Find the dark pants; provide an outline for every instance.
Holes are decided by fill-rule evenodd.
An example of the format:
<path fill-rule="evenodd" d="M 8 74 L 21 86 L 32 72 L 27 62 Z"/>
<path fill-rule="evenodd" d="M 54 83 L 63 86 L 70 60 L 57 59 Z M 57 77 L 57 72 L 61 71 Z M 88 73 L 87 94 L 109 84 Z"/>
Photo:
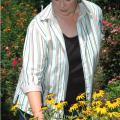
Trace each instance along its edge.
<path fill-rule="evenodd" d="M 17 113 L 18 120 L 29 120 L 31 116 L 31 115 L 28 114 L 19 109 Z"/>

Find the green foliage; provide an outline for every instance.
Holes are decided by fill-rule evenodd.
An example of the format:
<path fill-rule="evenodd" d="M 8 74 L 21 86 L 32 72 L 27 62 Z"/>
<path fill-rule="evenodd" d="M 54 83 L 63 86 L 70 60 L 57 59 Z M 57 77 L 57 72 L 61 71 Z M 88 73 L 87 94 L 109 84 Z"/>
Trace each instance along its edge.
<path fill-rule="evenodd" d="M 108 94 L 108 98 L 111 99 L 115 98 L 120 97 L 120 78 L 116 80 L 110 82 L 106 89 L 106 90 Z"/>
<path fill-rule="evenodd" d="M 2 13 L 1 22 L 1 33 L 2 35 L 1 42 L 2 40 L 1 45 L 2 50 L 1 53 L 1 59 L 2 57 L 1 65 L 2 71 L 1 69 L 2 80 L 1 85 L 2 83 L 2 89 L 1 87 L 2 95 L 1 93 L 2 99 L 2 111 L 4 111 L 4 113 L 2 113 L 2 118 L 7 120 L 10 119 L 10 120 L 13 119 L 10 111 L 9 112 L 10 105 L 12 105 L 13 96 L 15 91 L 16 84 L 18 79 L 18 77 L 22 64 L 22 52 L 24 41 L 25 36 L 26 32 L 26 29 L 30 21 L 33 17 L 35 15 L 36 15 L 37 10 L 33 8 L 34 7 L 24 2 L 19 4 L 16 1 L 12 0 L 8 0 L 6 1 L 2 1 L 1 8 L 1 15 Z M 8 118 L 6 115 L 6 114 L 9 116 Z"/>
<path fill-rule="evenodd" d="M 50 0 L 26 0 L 26 2 L 34 5 L 37 10 L 38 8 L 38 11 L 40 11 L 43 5 L 43 9 L 44 8 L 52 1 Z M 18 0 L 19 3 L 20 1 L 20 3 L 25 1 L 23 0 Z"/>

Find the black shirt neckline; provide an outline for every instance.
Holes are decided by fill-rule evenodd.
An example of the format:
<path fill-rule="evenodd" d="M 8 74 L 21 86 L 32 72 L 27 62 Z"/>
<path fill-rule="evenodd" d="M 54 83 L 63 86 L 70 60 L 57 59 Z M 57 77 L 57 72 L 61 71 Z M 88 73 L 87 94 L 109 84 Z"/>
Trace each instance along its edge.
<path fill-rule="evenodd" d="M 74 37 L 69 37 L 63 33 L 64 38 L 66 38 L 68 40 L 76 40 L 78 37 L 78 35 L 72 36 Z"/>

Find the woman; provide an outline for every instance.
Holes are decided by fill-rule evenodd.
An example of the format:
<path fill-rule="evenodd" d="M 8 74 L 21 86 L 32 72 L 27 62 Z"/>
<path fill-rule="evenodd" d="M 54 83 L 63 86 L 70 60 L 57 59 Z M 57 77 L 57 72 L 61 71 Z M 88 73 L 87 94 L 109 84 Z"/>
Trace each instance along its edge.
<path fill-rule="evenodd" d="M 97 64 L 99 56 L 100 46 L 102 38 L 101 24 L 102 16 L 102 12 L 100 8 L 96 5 L 86 0 L 79 2 L 76 0 L 52 0 L 52 2 L 32 20 L 28 27 L 24 46 L 23 55 L 23 64 L 21 72 L 15 94 L 13 103 L 19 102 L 19 108 L 26 113 L 38 117 L 38 120 L 43 120 L 44 116 L 40 110 L 40 107 L 45 104 L 45 96 L 49 93 L 56 93 L 56 102 L 60 102 L 62 100 L 67 100 L 70 105 L 75 102 L 75 98 L 79 93 L 86 92 L 86 99 L 91 100 L 92 91 L 93 87 L 93 79 Z M 66 110 L 69 108 L 65 108 L 65 114 L 67 114 Z"/>

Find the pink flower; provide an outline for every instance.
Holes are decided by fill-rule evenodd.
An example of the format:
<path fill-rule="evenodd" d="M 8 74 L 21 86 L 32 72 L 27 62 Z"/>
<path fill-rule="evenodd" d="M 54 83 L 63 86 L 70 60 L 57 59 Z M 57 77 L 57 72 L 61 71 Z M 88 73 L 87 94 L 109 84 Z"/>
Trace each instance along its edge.
<path fill-rule="evenodd" d="M 120 31 L 120 27 L 116 28 L 115 28 L 110 32 L 112 33 L 119 32 Z"/>
<path fill-rule="evenodd" d="M 117 30 L 120 31 L 120 27 L 118 27 Z"/>
<path fill-rule="evenodd" d="M 115 78 L 120 79 L 120 75 Z"/>
<path fill-rule="evenodd" d="M 15 67 L 17 64 L 17 59 L 15 57 L 12 62 L 13 67 Z"/>
<path fill-rule="evenodd" d="M 112 84 L 111 83 L 120 79 L 120 74 L 119 76 L 115 76 L 117 77 L 110 79 L 112 80 L 109 80 L 108 84 Z"/>
<path fill-rule="evenodd" d="M 108 23 L 108 21 L 104 20 L 102 20 L 103 25 L 107 25 Z"/>
<path fill-rule="evenodd" d="M 113 26 L 112 23 L 107 22 L 109 21 L 104 20 L 103 19 L 102 24 L 108 27 L 112 27 Z"/>
<path fill-rule="evenodd" d="M 118 43 L 118 41 L 111 41 L 111 45 L 117 45 Z"/>
<path fill-rule="evenodd" d="M 112 27 L 113 26 L 112 23 L 108 23 L 107 25 L 108 27 Z"/>

